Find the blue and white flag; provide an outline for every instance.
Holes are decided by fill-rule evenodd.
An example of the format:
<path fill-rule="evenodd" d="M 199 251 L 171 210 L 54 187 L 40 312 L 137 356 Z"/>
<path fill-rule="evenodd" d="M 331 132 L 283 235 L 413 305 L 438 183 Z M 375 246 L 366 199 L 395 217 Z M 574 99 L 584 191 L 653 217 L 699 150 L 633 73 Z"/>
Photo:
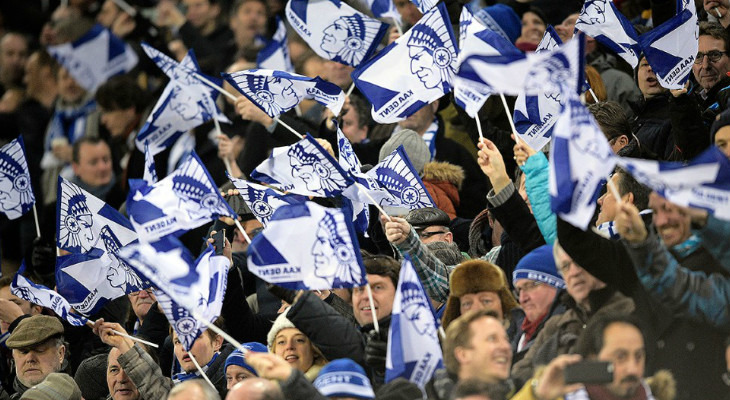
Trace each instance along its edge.
<path fill-rule="evenodd" d="M 276 18 L 277 25 L 277 29 L 271 39 L 265 40 L 266 44 L 264 48 L 259 51 L 257 55 L 257 68 L 264 69 L 279 70 L 292 73 L 294 72 L 294 68 L 292 64 L 288 47 L 286 25 L 278 15 Z"/>
<path fill-rule="evenodd" d="M 6 217 L 11 220 L 17 219 L 33 208 L 35 200 L 31 185 L 30 174 L 26 160 L 24 144 L 22 136 L 20 136 L 0 148 L 0 213 L 5 214 Z"/>
<path fill-rule="evenodd" d="M 101 25 L 97 24 L 81 37 L 73 42 L 52 46 L 48 46 L 47 50 L 69 73 L 80 86 L 90 92 L 95 92 L 97 88 L 112 76 L 128 72 L 138 64 L 138 57 L 132 48 L 122 40 Z"/>
<path fill-rule="evenodd" d="M 529 87 L 536 87 L 536 92 L 530 95 L 520 94 L 515 102 L 514 121 L 516 129 L 521 138 L 531 147 L 538 150 L 547 145 L 551 138 L 553 127 L 561 111 L 562 98 L 561 91 L 568 91 L 579 94 L 582 90 L 582 85 L 585 81 L 585 59 L 583 55 L 582 34 L 564 46 L 560 46 L 560 39 L 552 28 L 548 27 L 540 45 L 553 46 L 552 48 L 544 48 L 538 47 L 535 53 L 544 54 L 549 57 L 541 60 L 528 74 L 525 85 Z"/>
<path fill-rule="evenodd" d="M 145 157 L 145 161 L 143 179 L 150 185 L 155 183 L 158 181 L 155 164 L 154 157 L 149 150 L 149 143 L 145 143 L 144 150 Z"/>
<path fill-rule="evenodd" d="M 268 225 L 260 234 L 254 237 L 249 247 L 248 267 L 251 272 L 265 281 L 295 290 L 322 290 L 336 288 L 346 288 L 363 286 L 367 283 L 359 246 L 353 225 L 340 209 L 322 207 L 312 202 L 282 206 L 275 212 Z"/>
<path fill-rule="evenodd" d="M 300 203 L 304 201 L 300 196 L 281 194 L 272 189 L 265 186 L 228 176 L 229 179 L 238 190 L 240 195 L 246 203 L 256 219 L 265 227 L 276 210 L 283 205 L 296 204 Z"/>
<path fill-rule="evenodd" d="M 438 2 L 438 0 L 411 0 L 412 3 L 416 5 L 416 6 L 422 14 L 426 13 L 434 7 Z"/>
<path fill-rule="evenodd" d="M 452 91 L 453 79 L 456 70 L 457 56 L 456 41 L 445 5 L 441 2 L 429 11 L 406 33 L 352 73 L 353 82 L 372 104 L 372 115 L 375 121 L 381 123 L 393 123 L 403 120 L 424 106 Z"/>
<path fill-rule="evenodd" d="M 494 4 L 483 8 L 480 0 L 472 0 L 467 6 L 471 8 L 474 18 L 478 20 L 488 29 L 495 32 L 510 43 L 515 43 L 520 34 L 520 27 L 521 23 L 520 18 L 514 10 L 509 6 L 505 4 Z"/>
<path fill-rule="evenodd" d="M 223 73 L 224 78 L 236 89 L 272 118 L 276 118 L 281 114 L 293 108 L 305 99 L 313 99 L 330 109 L 334 115 L 339 115 L 345 100 L 345 94 L 338 86 L 319 77 L 311 78 L 296 74 L 282 71 L 252 69 L 229 74 Z"/>
<path fill-rule="evenodd" d="M 353 182 L 332 156 L 325 151 L 308 133 L 303 139 L 292 145 L 275 148 L 269 158 L 254 169 L 250 178 L 263 182 L 280 186 L 282 191 L 308 196 L 333 197 L 339 194 Z"/>
<path fill-rule="evenodd" d="M 375 52 L 387 30 L 387 25 L 356 10 L 340 0 L 290 0 L 286 6 L 286 16 L 292 27 L 305 41 L 314 52 L 325 59 L 356 67 L 371 57 Z"/>
<path fill-rule="evenodd" d="M 59 316 L 74 326 L 81 326 L 85 325 L 88 319 L 80 315 L 71 312 L 71 307 L 67 300 L 56 292 L 42 285 L 34 283 L 23 276 L 26 267 L 24 261 L 14 277 L 10 287 L 12 294 L 26 301 L 52 310 Z"/>
<path fill-rule="evenodd" d="M 698 50 L 699 27 L 694 2 L 688 7 L 682 9 L 677 15 L 639 37 L 639 42 L 650 65 L 662 87 L 670 89 L 682 89 L 689 78 Z"/>
<path fill-rule="evenodd" d="M 687 164 L 679 162 L 655 161 L 620 157 L 617 161 L 619 165 L 630 173 L 636 180 L 652 189 L 671 202 L 683 206 L 706 209 L 717 217 L 726 220 L 730 220 L 730 160 L 715 146 L 711 146 Z"/>
<path fill-rule="evenodd" d="M 371 11 L 373 16 L 376 18 L 388 18 L 394 21 L 394 23 L 401 23 L 401 17 L 394 4 L 393 0 L 358 0 L 360 4 L 361 4 Z"/>
<path fill-rule="evenodd" d="M 406 256 L 402 264 L 392 310 L 392 315 L 387 344 L 385 382 L 389 382 L 397 378 L 404 378 L 415 384 L 423 390 L 426 384 L 432 377 L 435 370 L 443 367 L 443 356 L 437 333 L 438 329 L 438 322 L 431 305 L 410 259 Z"/>
<path fill-rule="evenodd" d="M 59 176 L 58 181 L 56 243 L 57 247 L 72 253 L 86 253 L 94 249 L 98 249 L 105 253 L 109 252 L 115 253 L 118 248 L 125 246 L 137 240 L 137 235 L 131 223 L 115 209 L 78 186 Z"/>
<path fill-rule="evenodd" d="M 127 198 L 127 212 L 141 240 L 147 242 L 151 242 L 169 234 L 178 235 L 204 224 L 220 216 L 237 217 L 235 213 L 222 197 L 210 175 L 194 151 L 179 168 L 154 185 L 149 185 L 143 180 L 130 180 L 130 191 Z"/>
<path fill-rule="evenodd" d="M 385 198 L 381 201 L 381 205 L 383 205 L 413 209 L 428 207 L 435 207 L 435 204 L 409 159 L 402 145 L 366 173 L 371 177 L 381 184 L 393 197 L 395 204 L 391 199 Z"/>
<path fill-rule="evenodd" d="M 621 57 L 635 69 L 638 64 L 638 56 L 641 50 L 636 32 L 632 25 L 624 15 L 620 13 L 611 0 L 586 0 L 575 25 L 575 30 L 583 32 L 592 37 L 600 43 Z"/>
<path fill-rule="evenodd" d="M 65 255 L 56 259 L 56 285 L 58 293 L 69 302 L 72 308 L 85 315 L 93 315 L 100 311 L 107 302 L 130 293 L 137 292 L 146 288 L 149 284 L 141 280 L 133 270 L 117 256 L 117 251 L 104 252 L 98 249 L 93 249 L 86 253 Z M 113 233 L 109 232 L 107 241 L 114 242 Z M 112 246 L 119 246 L 118 242 Z"/>
<path fill-rule="evenodd" d="M 593 216 L 598 195 L 604 181 L 614 169 L 616 158 L 604 135 L 592 115 L 574 94 L 564 93 L 568 97 L 555 127 L 551 146 L 549 190 L 551 197 L 551 209 L 566 221 L 579 228 L 585 230 Z"/>
<path fill-rule="evenodd" d="M 172 146 L 178 139 L 182 135 L 194 128 L 214 118 L 221 122 L 231 123 L 223 113 L 219 111 L 215 102 L 218 92 L 202 82 L 195 74 L 202 74 L 192 49 L 179 64 L 165 54 L 142 42 L 142 47 L 149 57 L 170 79 L 158 101 L 135 139 L 136 147 L 143 152 L 146 144 L 150 145 L 150 154 L 155 155 Z M 218 84 L 222 83 L 220 79 L 205 77 Z"/>

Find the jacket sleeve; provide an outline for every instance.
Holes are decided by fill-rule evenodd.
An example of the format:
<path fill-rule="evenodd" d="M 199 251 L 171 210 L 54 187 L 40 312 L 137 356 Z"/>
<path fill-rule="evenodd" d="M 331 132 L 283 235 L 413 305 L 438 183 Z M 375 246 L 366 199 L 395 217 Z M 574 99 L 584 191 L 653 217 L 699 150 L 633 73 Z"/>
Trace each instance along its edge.
<path fill-rule="evenodd" d="M 349 358 L 364 366 L 364 358 L 365 340 L 357 327 L 346 318 L 311 292 L 304 292 L 300 298 L 292 305 L 286 317 L 317 346 L 328 361 L 341 358 Z"/>
<path fill-rule="evenodd" d="M 676 312 L 685 314 L 722 329 L 730 329 L 730 280 L 719 274 L 715 273 L 708 276 L 703 272 L 695 272 L 681 266 L 662 245 L 655 234 L 651 233 L 643 243 L 631 244 L 625 242 L 628 253 L 633 261 L 641 282 L 646 288 L 668 304 Z"/>
<path fill-rule="evenodd" d="M 281 388 L 285 399 L 292 400 L 327 400 L 328 398 L 322 395 L 305 377 L 302 372 L 292 367 L 292 372 L 290 376 L 287 380 L 278 382 Z"/>
<path fill-rule="evenodd" d="M 556 219 L 556 215 L 552 212 L 548 190 L 549 169 L 547 159 L 542 152 L 538 152 L 527 159 L 526 163 L 521 168 L 525 174 L 527 195 L 531 205 L 533 215 L 546 243 L 551 245 L 557 236 Z"/>
<path fill-rule="evenodd" d="M 228 331 L 235 339 L 241 342 L 249 342 L 254 341 L 266 343 L 267 334 L 272 325 L 272 322 L 258 314 L 254 314 L 250 308 L 246 299 L 239 273 L 238 267 L 233 267 L 229 270 L 228 277 L 227 288 L 223 303 L 221 310 L 221 315 L 225 319 L 225 323 Z"/>
<path fill-rule="evenodd" d="M 710 145 L 709 127 L 704 123 L 701 110 L 699 106 L 692 96 L 686 95 L 681 95 L 675 98 L 672 95 L 669 100 L 670 110 L 670 116 L 672 128 L 672 136 L 676 145 L 676 149 L 682 155 L 678 158 L 682 160 L 688 160 L 693 158 L 700 153 Z"/>
<path fill-rule="evenodd" d="M 144 350 L 136 344 L 130 350 L 119 356 L 118 360 L 121 366 L 140 392 L 140 398 L 147 399 L 161 399 L 166 398 L 168 393 L 172 387 L 172 381 L 162 375 L 160 368 Z"/>
<path fill-rule="evenodd" d="M 727 239 L 730 237 L 730 223 L 719 219 L 709 214 L 706 226 L 701 230 L 698 233 L 702 240 L 703 245 L 723 266 L 726 270 L 730 271 L 730 240 Z"/>
<path fill-rule="evenodd" d="M 511 378 L 518 382 L 527 382 L 534 373 L 534 369 L 533 360 L 540 349 L 553 335 L 557 333 L 558 321 L 560 314 L 549 319 L 538 333 L 533 344 L 532 344 L 523 358 L 512 366 L 511 373 Z"/>
<path fill-rule="evenodd" d="M 489 208 L 494 216 L 500 223 L 509 236 L 525 254 L 536 248 L 546 243 L 541 233 L 533 216 L 530 212 L 528 207 L 511 182 L 497 194 L 492 190 L 487 197 Z"/>
<path fill-rule="evenodd" d="M 447 301 L 449 293 L 449 284 L 448 279 L 450 273 L 456 266 L 447 266 L 430 252 L 428 248 L 420 241 L 413 227 L 406 240 L 395 246 L 402 255 L 408 255 L 428 296 L 435 301 L 443 303 Z"/>

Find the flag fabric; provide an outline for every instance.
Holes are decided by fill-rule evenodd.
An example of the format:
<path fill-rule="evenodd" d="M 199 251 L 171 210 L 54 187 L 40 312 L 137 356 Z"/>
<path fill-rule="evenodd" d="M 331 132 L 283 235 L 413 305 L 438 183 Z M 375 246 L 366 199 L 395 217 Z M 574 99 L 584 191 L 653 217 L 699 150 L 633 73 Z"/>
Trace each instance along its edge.
<path fill-rule="evenodd" d="M 443 367 L 443 355 L 437 334 L 438 328 L 438 322 L 431 305 L 410 259 L 407 255 L 402 264 L 392 310 L 392 315 L 387 344 L 385 382 L 389 382 L 397 378 L 404 378 L 415 384 L 423 390 L 426 384 L 432 377 L 435 370 Z"/>
<path fill-rule="evenodd" d="M 85 253 L 97 248 L 104 253 L 108 252 L 115 253 L 118 248 L 125 246 L 137 240 L 137 235 L 131 223 L 115 209 L 78 186 L 59 176 L 58 181 L 56 243 L 57 247 L 72 253 Z"/>
<path fill-rule="evenodd" d="M 20 136 L 0 148 L 0 213 L 4 214 L 8 219 L 13 220 L 19 218 L 31 209 L 35 203 L 35 198 L 32 190 L 29 170 L 26 159 L 24 144 L 22 136 Z"/>
<path fill-rule="evenodd" d="M 227 283 L 227 274 L 231 263 L 227 257 L 215 254 L 213 246 L 209 244 L 196 261 L 180 241 L 172 237 L 167 237 L 153 244 L 141 243 L 127 247 L 120 252 L 120 256 L 140 275 L 147 279 L 162 292 L 157 298 L 165 314 L 186 350 L 190 349 L 198 336 L 205 330 L 204 326 L 191 316 L 193 311 L 212 322 L 219 316 Z"/>
<path fill-rule="evenodd" d="M 248 253 L 248 267 L 251 272 L 265 281 L 295 290 L 320 290 L 363 286 L 367 283 L 359 246 L 353 225 L 341 209 L 323 207 L 311 202 L 281 206 L 274 214 L 266 228 L 251 241 Z"/>
<path fill-rule="evenodd" d="M 308 133 L 303 139 L 292 145 L 275 148 L 269 158 L 254 169 L 250 178 L 263 182 L 280 186 L 282 191 L 308 196 L 333 197 L 339 194 L 353 182 L 332 156 L 325 151 Z"/>
<path fill-rule="evenodd" d="M 394 4 L 393 0 L 359 0 L 360 5 L 361 4 L 371 11 L 373 16 L 376 18 L 388 18 L 392 20 L 397 24 L 401 23 L 401 17 Z"/>
<path fill-rule="evenodd" d="M 149 143 L 145 143 L 144 149 L 145 157 L 145 164 L 144 168 L 143 179 L 150 185 L 155 183 L 158 181 L 155 164 L 154 157 L 150 152 L 149 147 Z"/>
<path fill-rule="evenodd" d="M 26 301 L 52 310 L 59 316 L 74 326 L 81 326 L 85 325 L 88 319 L 78 314 L 72 313 L 70 304 L 58 293 L 42 285 L 34 283 L 22 275 L 25 273 L 25 263 L 23 262 L 20 268 L 13 278 L 10 287 L 12 294 Z"/>
<path fill-rule="evenodd" d="M 593 216 L 598 195 L 604 181 L 614 169 L 616 158 L 604 135 L 592 115 L 580 101 L 576 95 L 571 93 L 562 93 L 568 97 L 556 124 L 551 145 L 549 189 L 551 197 L 551 209 L 566 221 L 579 228 L 585 230 Z"/>
<path fill-rule="evenodd" d="M 520 35 L 521 24 L 520 17 L 511 7 L 505 4 L 496 4 L 486 7 L 481 7 L 481 2 L 478 0 L 472 0 L 468 5 L 472 10 L 474 18 L 478 20 L 488 29 L 498 34 L 510 43 L 515 43 Z"/>
<path fill-rule="evenodd" d="M 220 216 L 237 217 L 235 213 L 228 204 L 221 196 L 216 185 L 197 154 L 193 152 L 187 158 L 176 170 L 155 184 L 149 185 L 143 180 L 130 180 L 130 191 L 127 198 L 127 212 L 141 240 L 148 242 L 155 241 L 165 235 L 179 235 L 190 229 L 200 226 Z"/>
<path fill-rule="evenodd" d="M 698 50 L 699 29 L 695 6 L 693 2 L 691 5 L 680 10 L 678 14 L 662 24 L 639 37 L 639 42 L 650 65 L 662 87 L 670 89 L 682 89 L 689 78 Z"/>
<path fill-rule="evenodd" d="M 645 160 L 619 157 L 617 161 L 619 165 L 630 173 L 636 180 L 652 189 L 671 202 L 678 205 L 706 209 L 720 219 L 730 220 L 730 160 L 715 146 L 711 146 L 688 163 Z"/>
<path fill-rule="evenodd" d="M 422 14 L 426 13 L 434 7 L 438 2 L 438 0 L 411 0 L 412 3 L 416 5 L 416 6 Z"/>
<path fill-rule="evenodd" d="M 140 151 L 144 151 L 145 144 L 149 144 L 151 154 L 155 155 L 172 146 L 178 139 L 182 135 L 194 128 L 214 118 L 221 122 L 230 123 L 223 113 L 219 111 L 215 102 L 218 92 L 201 81 L 195 74 L 202 74 L 192 49 L 179 64 L 160 51 L 142 42 L 142 47 L 149 57 L 170 79 L 158 101 L 135 139 L 135 144 Z M 221 84 L 221 79 L 205 77 L 215 83 Z"/>
<path fill-rule="evenodd" d="M 273 214 L 278 208 L 284 205 L 302 203 L 304 200 L 298 196 L 281 194 L 272 189 L 265 186 L 228 176 L 229 179 L 238 190 L 240 195 L 246 203 L 256 219 L 266 227 Z"/>
<path fill-rule="evenodd" d="M 638 56 L 641 50 L 636 32 L 632 25 L 624 15 L 619 12 L 612 0 L 586 0 L 575 25 L 575 30 L 583 32 L 592 37 L 600 43 L 621 57 L 635 69 L 638 64 Z"/>
<path fill-rule="evenodd" d="M 138 277 L 136 273 L 118 257 L 116 252 L 104 252 L 98 249 L 93 249 L 87 253 L 73 254 L 58 257 L 56 263 L 56 284 L 58 293 L 69 302 L 72 308 L 84 315 L 93 315 L 100 311 L 107 302 L 122 296 L 145 289 L 149 284 Z"/>
<path fill-rule="evenodd" d="M 128 72 L 138 64 L 138 57 L 132 48 L 121 39 L 99 24 L 95 24 L 91 29 L 78 39 L 72 42 L 47 47 L 48 52 L 63 66 L 80 86 L 90 92 L 95 92 L 97 88 L 112 76 Z"/>
<path fill-rule="evenodd" d="M 428 207 L 436 207 L 430 195 L 424 186 L 417 172 L 410 161 L 402 145 L 366 173 L 371 177 L 381 184 L 392 196 L 395 202 L 388 198 L 384 198 L 380 203 L 383 205 L 413 209 Z"/>
<path fill-rule="evenodd" d="M 313 99 L 330 109 L 334 115 L 339 115 L 345 100 L 344 92 L 334 84 L 317 77 L 311 78 L 296 74 L 282 71 L 261 69 L 252 69 L 229 74 L 223 73 L 224 78 L 237 90 L 245 96 L 270 117 L 275 119 L 279 115 L 293 108 L 305 99 Z"/>
<path fill-rule="evenodd" d="M 407 32 L 367 62 L 358 67 L 352 74 L 353 81 L 358 88 L 367 98 L 373 106 L 371 112 L 375 121 L 381 123 L 393 123 L 403 120 L 424 106 L 440 98 L 452 90 L 453 79 L 456 68 L 457 57 L 456 40 L 445 5 L 441 2 L 429 11 Z"/>
<path fill-rule="evenodd" d="M 350 186 L 343 192 L 343 196 L 350 200 L 353 214 L 353 222 L 358 232 L 366 232 L 368 227 L 370 214 L 368 205 L 371 201 L 361 192 L 366 189 L 372 197 L 377 199 L 379 195 L 392 196 L 378 184 L 374 179 L 362 172 L 362 166 L 360 161 L 354 151 L 351 144 L 339 127 L 340 126 L 336 124 L 338 147 L 338 161 L 343 170 L 350 174 L 353 181 L 359 183 L 361 186 L 354 184 Z"/>
<path fill-rule="evenodd" d="M 386 32 L 388 25 L 370 17 L 356 10 L 340 0 L 289 0 L 285 10 L 286 16 L 292 27 L 305 41 L 314 52 L 325 59 L 356 67 L 373 55 Z"/>
<path fill-rule="evenodd" d="M 265 41 L 266 45 L 257 53 L 257 68 L 264 69 L 279 70 L 291 73 L 295 72 L 292 64 L 288 47 L 287 34 L 286 26 L 279 16 L 276 17 L 277 29 L 271 39 Z"/>

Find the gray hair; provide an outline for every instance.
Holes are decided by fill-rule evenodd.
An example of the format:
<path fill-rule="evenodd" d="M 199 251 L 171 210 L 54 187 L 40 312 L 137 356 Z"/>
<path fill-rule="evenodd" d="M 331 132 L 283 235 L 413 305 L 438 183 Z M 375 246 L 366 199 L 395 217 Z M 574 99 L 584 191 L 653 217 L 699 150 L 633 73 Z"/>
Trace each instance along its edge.
<path fill-rule="evenodd" d="M 168 395 L 167 399 L 170 400 L 174 399 L 177 396 L 186 394 L 194 386 L 198 386 L 202 391 L 204 395 L 206 400 L 221 400 L 219 395 L 217 391 L 208 384 L 202 379 L 195 379 L 186 381 L 174 386 Z"/>

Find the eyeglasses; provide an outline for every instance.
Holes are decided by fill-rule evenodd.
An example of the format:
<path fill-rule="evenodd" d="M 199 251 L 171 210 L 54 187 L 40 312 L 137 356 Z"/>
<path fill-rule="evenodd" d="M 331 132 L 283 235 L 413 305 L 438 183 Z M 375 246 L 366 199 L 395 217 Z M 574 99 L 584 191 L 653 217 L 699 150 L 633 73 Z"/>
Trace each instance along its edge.
<path fill-rule="evenodd" d="M 419 232 L 417 231 L 418 234 L 421 239 L 426 239 L 436 235 L 449 233 L 448 232 L 450 231 L 440 231 L 422 232 L 424 231 Z"/>
<path fill-rule="evenodd" d="M 694 64 L 701 64 L 703 61 L 705 56 L 707 56 L 710 62 L 716 62 L 721 59 L 723 55 L 728 54 L 728 52 L 726 51 L 711 50 L 711 51 L 705 53 L 701 52 L 698 52 L 694 61 Z"/>
<path fill-rule="evenodd" d="M 520 298 L 520 293 L 523 292 L 527 293 L 532 291 L 543 284 L 543 282 L 535 281 L 528 281 L 528 282 L 521 286 L 522 287 L 515 286 L 514 290 L 513 292 L 516 298 Z"/>

